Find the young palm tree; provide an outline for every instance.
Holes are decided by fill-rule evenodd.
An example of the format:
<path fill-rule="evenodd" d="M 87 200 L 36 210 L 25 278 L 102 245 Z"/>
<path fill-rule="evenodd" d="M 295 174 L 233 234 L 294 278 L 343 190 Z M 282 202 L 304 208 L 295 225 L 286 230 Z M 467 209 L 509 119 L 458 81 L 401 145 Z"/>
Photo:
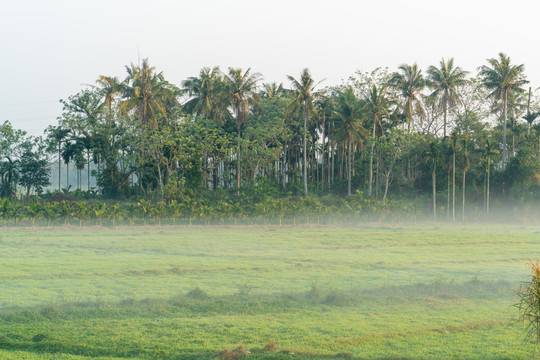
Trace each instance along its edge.
<path fill-rule="evenodd" d="M 250 73 L 251 69 L 249 68 L 244 72 L 239 68 L 229 68 L 229 74 L 227 78 L 229 93 L 234 114 L 236 118 L 237 134 L 237 144 L 238 148 L 237 161 L 237 193 L 239 196 L 240 178 L 240 147 L 241 127 L 247 125 L 247 120 L 250 110 L 250 104 L 254 102 L 258 98 L 257 89 L 257 84 L 262 79 L 262 75 L 258 73 Z"/>
<path fill-rule="evenodd" d="M 348 158 L 347 162 L 348 166 L 348 195 L 351 196 L 352 162 L 352 154 L 353 142 L 363 141 L 368 136 L 369 131 L 364 128 L 364 123 L 365 115 L 362 111 L 362 105 L 356 97 L 353 90 L 349 87 L 344 90 L 338 97 L 336 108 L 334 112 L 335 116 L 336 136 L 341 139 L 345 140 L 348 148 Z"/>
<path fill-rule="evenodd" d="M 438 98 L 444 115 L 444 137 L 446 137 L 447 129 L 447 112 L 459 101 L 457 88 L 464 85 L 468 82 L 466 81 L 467 72 L 458 67 L 454 67 L 454 59 L 450 58 L 447 62 L 443 58 L 440 62 L 440 67 L 430 66 L 427 71 L 428 75 L 428 79 L 427 84 L 433 91 L 431 95 Z"/>
<path fill-rule="evenodd" d="M 400 91 L 405 103 L 404 109 L 405 111 L 405 115 L 408 121 L 408 131 L 410 134 L 413 117 L 413 110 L 421 116 L 425 113 L 418 95 L 425 87 L 426 83 L 420 69 L 416 63 L 412 65 L 403 64 L 399 66 L 398 71 L 392 74 L 389 82 L 396 90 Z"/>
<path fill-rule="evenodd" d="M 502 168 L 504 171 L 506 156 L 506 134 L 508 110 L 508 99 L 512 92 L 523 92 L 522 86 L 529 82 L 525 79 L 524 70 L 524 65 L 512 65 L 508 56 L 501 52 L 498 59 L 492 58 L 487 60 L 490 66 L 483 65 L 479 70 L 479 74 L 483 81 L 484 86 L 492 92 L 488 95 L 495 99 L 503 101 L 503 117 L 504 115 L 503 132 L 502 163 Z"/>
<path fill-rule="evenodd" d="M 295 93 L 295 98 L 289 110 L 303 107 L 304 111 L 304 121 L 303 144 L 303 163 L 304 193 L 307 198 L 308 193 L 307 186 L 307 124 L 309 117 L 309 113 L 314 112 L 313 95 L 313 91 L 318 84 L 315 83 L 308 69 L 307 68 L 302 70 L 299 81 L 289 75 L 286 77 L 291 81 L 293 90 Z"/>

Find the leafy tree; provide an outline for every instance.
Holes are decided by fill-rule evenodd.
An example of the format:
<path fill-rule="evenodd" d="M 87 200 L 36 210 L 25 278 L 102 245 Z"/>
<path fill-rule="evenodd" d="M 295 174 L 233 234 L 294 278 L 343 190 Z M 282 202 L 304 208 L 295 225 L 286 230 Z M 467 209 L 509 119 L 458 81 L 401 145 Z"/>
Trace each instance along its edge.
<path fill-rule="evenodd" d="M 42 193 L 44 187 L 50 185 L 50 170 L 45 151 L 46 146 L 39 137 L 38 139 L 30 139 L 23 144 L 24 149 L 20 158 L 19 165 L 19 184 L 25 188 L 27 199 L 30 195 L 30 193 L 33 187 L 38 194 Z"/>

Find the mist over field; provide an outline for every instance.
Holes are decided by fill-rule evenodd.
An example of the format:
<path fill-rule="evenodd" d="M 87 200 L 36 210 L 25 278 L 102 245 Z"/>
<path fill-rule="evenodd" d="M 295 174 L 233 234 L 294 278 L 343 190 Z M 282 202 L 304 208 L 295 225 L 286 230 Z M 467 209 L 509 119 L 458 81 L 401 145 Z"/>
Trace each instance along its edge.
<path fill-rule="evenodd" d="M 528 265 L 540 249 L 540 228 L 536 225 L 458 224 L 398 224 L 225 226 L 97 227 L 7 228 L 0 235 L 0 252 L 2 259 L 0 306 L 0 354 L 3 358 L 56 359 L 116 358 L 165 359 L 235 358 L 274 359 L 303 358 L 310 359 L 426 359 L 466 358 L 471 359 L 529 359 L 533 346 L 525 337 L 518 317 L 516 291 L 529 273 Z"/>

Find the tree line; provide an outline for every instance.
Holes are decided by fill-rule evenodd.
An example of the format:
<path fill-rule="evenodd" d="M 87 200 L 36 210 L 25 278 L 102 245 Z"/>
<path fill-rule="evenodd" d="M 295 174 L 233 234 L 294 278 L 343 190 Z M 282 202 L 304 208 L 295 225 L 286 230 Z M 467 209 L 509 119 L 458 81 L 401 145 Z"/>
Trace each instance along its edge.
<path fill-rule="evenodd" d="M 273 196 L 352 196 L 359 190 L 366 199 L 384 204 L 390 201 L 428 197 L 433 217 L 444 215 L 455 220 L 457 208 L 464 220 L 467 199 L 488 216 L 494 198 L 529 202 L 537 198 L 539 179 L 540 126 L 536 123 L 540 107 L 528 84 L 523 65 L 513 64 L 507 55 L 501 53 L 471 73 L 454 64 L 454 59 L 444 59 L 424 72 L 415 64 L 403 64 L 394 72 L 380 68 L 367 72 L 358 71 L 338 86 L 324 86 L 305 69 L 297 76 L 288 75 L 286 84 L 264 83 L 262 75 L 249 69 L 208 67 L 177 85 L 171 83 L 146 60 L 126 67 L 125 79 L 101 75 L 94 84 L 61 101 L 64 108 L 56 126 L 49 126 L 42 137 L 30 137 L 7 122 L 0 127 L 0 197 L 12 199 L 18 195 L 30 200 L 31 194 L 41 194 L 49 186 L 66 195 L 89 194 L 106 199 L 127 200 L 154 199 L 168 204 L 185 199 L 227 199 L 231 203 L 254 187 Z M 70 166 L 77 170 L 76 190 L 69 187 Z M 50 184 L 51 163 L 56 163 L 58 184 Z M 96 187 L 90 187 L 91 178 L 95 179 Z"/>

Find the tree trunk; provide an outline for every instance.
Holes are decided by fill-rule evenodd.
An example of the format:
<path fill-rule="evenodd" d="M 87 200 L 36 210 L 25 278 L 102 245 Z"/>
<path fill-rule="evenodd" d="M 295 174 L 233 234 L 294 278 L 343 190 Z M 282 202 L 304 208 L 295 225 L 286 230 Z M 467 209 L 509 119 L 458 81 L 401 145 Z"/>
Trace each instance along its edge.
<path fill-rule="evenodd" d="M 486 209 L 487 213 L 487 217 L 489 218 L 490 204 L 490 164 L 491 160 L 488 156 L 487 180 L 487 205 Z"/>
<path fill-rule="evenodd" d="M 508 92 L 505 88 L 504 97 L 504 106 L 503 110 L 504 114 L 503 134 L 503 138 L 502 159 L 502 169 L 504 172 L 505 168 L 506 150 L 506 137 L 507 117 L 507 102 Z"/>
<path fill-rule="evenodd" d="M 322 186 L 323 190 L 325 186 L 325 171 L 324 167 L 325 161 L 324 163 L 325 149 L 325 115 L 323 111 L 322 131 L 322 147 L 321 166 L 321 178 Z"/>
<path fill-rule="evenodd" d="M 455 171 L 456 157 L 455 150 L 454 148 L 453 157 L 453 166 L 452 173 L 453 171 L 452 190 L 452 221 L 455 222 Z"/>
<path fill-rule="evenodd" d="M 432 188 L 433 196 L 433 210 L 434 220 L 437 220 L 436 203 L 436 169 L 434 165 L 432 172 Z"/>
<path fill-rule="evenodd" d="M 304 186 L 304 193 L 306 198 L 308 194 L 307 183 L 307 127 L 308 113 L 307 100 L 306 100 L 304 105 L 305 105 L 304 127 L 304 134 L 303 151 L 303 164 L 304 170 L 303 168 Z"/>
<path fill-rule="evenodd" d="M 449 222 L 450 218 L 450 171 L 447 171 L 447 206 L 446 210 L 447 214 L 447 219 Z"/>
<path fill-rule="evenodd" d="M 351 166 L 351 149 L 352 147 L 350 137 L 348 140 L 348 196 L 352 195 L 351 194 L 351 181 L 352 177 Z"/>
<path fill-rule="evenodd" d="M 462 191 L 462 220 L 464 223 L 465 219 L 465 203 L 466 185 L 466 171 L 465 168 L 463 172 Z"/>
<path fill-rule="evenodd" d="M 372 193 L 373 173 L 373 161 L 375 142 L 376 122 L 376 117 L 372 120 L 374 121 L 373 128 L 372 136 L 373 138 L 373 142 L 371 146 L 370 155 L 370 160 L 369 177 L 368 196 L 371 197 Z"/>
<path fill-rule="evenodd" d="M 387 194 L 389 185 L 389 181 L 391 173 L 391 167 L 390 169 L 386 175 L 385 184 L 385 189 L 383 197 L 382 203 L 385 204 L 385 201 L 387 197 Z"/>
<path fill-rule="evenodd" d="M 88 183 L 87 186 L 88 192 L 90 189 L 90 151 L 88 151 L 87 156 L 87 179 Z"/>
<path fill-rule="evenodd" d="M 58 190 L 60 193 L 61 189 L 61 144 L 59 141 L 58 149 L 58 153 L 59 157 L 58 162 Z"/>
<path fill-rule="evenodd" d="M 238 125 L 237 130 L 238 130 L 237 135 L 237 145 L 238 149 L 237 156 L 237 196 L 241 195 L 240 194 L 239 192 L 240 184 L 240 153 L 241 155 L 240 148 L 240 125 Z"/>

